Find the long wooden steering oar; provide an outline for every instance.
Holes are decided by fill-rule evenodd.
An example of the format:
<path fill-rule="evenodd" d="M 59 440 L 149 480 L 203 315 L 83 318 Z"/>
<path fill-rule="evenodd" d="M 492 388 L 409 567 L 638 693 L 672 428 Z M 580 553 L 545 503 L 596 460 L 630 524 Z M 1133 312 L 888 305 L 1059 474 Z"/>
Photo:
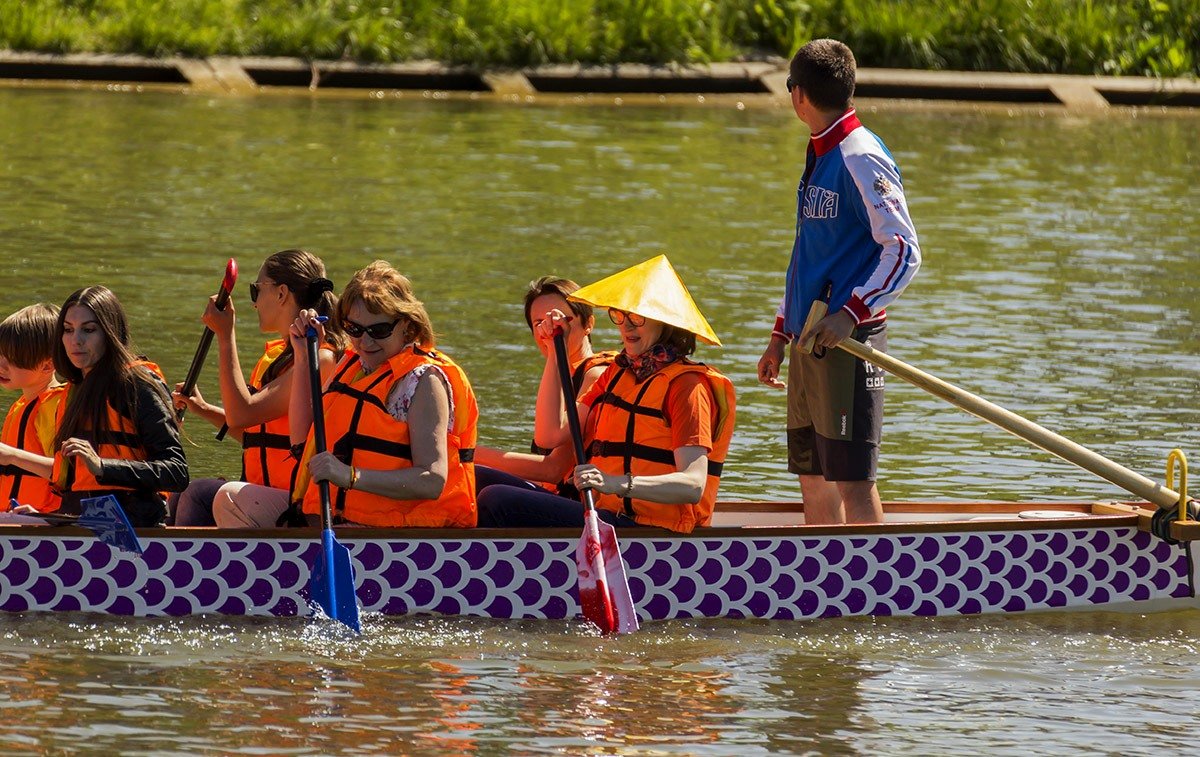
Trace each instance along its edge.
<path fill-rule="evenodd" d="M 205 327 L 198 344 L 181 390 L 180 394 L 186 397 L 191 395 L 195 388 L 215 334 L 211 329 Z M 236 283 L 238 272 L 238 268 L 235 259 L 230 258 L 227 263 L 222 283 L 218 292 L 215 306 L 219 311 L 224 311 L 228 305 L 231 293 Z M 178 419 L 182 421 L 186 408 L 180 408 L 177 413 Z"/>
<path fill-rule="evenodd" d="M 584 530 L 576 550 L 579 600 L 584 617 L 598 627 L 605 634 L 633 632 L 638 629 L 639 623 L 626 577 L 615 530 L 611 525 L 600 520 L 596 511 L 593 492 L 589 487 L 580 491 L 584 507 Z M 583 440 L 563 331 L 559 328 L 555 331 L 554 342 L 559 379 L 576 458 L 579 463 L 586 461 Z"/>
<path fill-rule="evenodd" d="M 321 548 L 315 561 L 310 583 L 310 597 L 317 602 L 328 617 L 344 624 L 360 634 L 361 628 L 355 590 L 354 571 L 347 548 L 336 541 L 332 527 L 330 484 L 326 479 L 317 483 L 320 496 L 322 533 Z M 326 438 L 323 403 L 319 365 L 317 332 L 311 325 L 306 332 L 306 341 L 312 404 L 315 449 L 318 454 L 326 451 Z"/>
<path fill-rule="evenodd" d="M 929 374 L 851 338 L 846 338 L 837 347 L 894 375 L 944 400 L 1116 485 L 1135 496 L 1162 507 L 1179 506 L 1180 494 L 1108 459 L 1091 450 L 991 402 Z M 824 317 L 825 303 L 819 301 L 813 304 L 804 331 Z"/>

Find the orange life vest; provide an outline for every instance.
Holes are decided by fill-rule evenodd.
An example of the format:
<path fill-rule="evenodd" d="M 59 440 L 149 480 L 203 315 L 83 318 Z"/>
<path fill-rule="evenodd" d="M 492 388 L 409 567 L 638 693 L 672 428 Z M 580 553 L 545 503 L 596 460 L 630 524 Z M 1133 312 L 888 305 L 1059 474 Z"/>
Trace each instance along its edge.
<path fill-rule="evenodd" d="M 104 429 L 97 432 L 91 431 L 93 448 L 102 459 L 146 460 L 145 448 L 140 444 L 136 422 L 121 414 L 109 402 L 106 406 L 107 416 Z M 71 458 L 64 458 L 61 452 L 55 451 L 51 481 L 58 490 L 83 492 L 109 490 L 130 490 L 129 487 L 100 483 L 86 465 Z M 146 370 L 165 385 L 165 379 L 159 366 L 149 361 L 139 360 L 132 363 L 135 370 Z M 68 384 L 65 395 L 58 405 L 56 416 L 56 429 L 60 425 L 76 387 Z"/>
<path fill-rule="evenodd" d="M 713 448 L 708 454 L 708 474 L 704 491 L 698 503 L 690 504 L 667 504 L 598 493 L 595 498 L 597 507 L 629 516 L 639 523 L 686 533 L 711 522 L 720 479 L 733 431 L 736 413 L 734 388 L 728 378 L 708 366 L 684 359 L 664 367 L 639 384 L 630 372 L 615 365 L 607 370 L 613 374 L 604 392 L 593 403 L 588 420 L 588 432 L 585 437 L 590 461 L 605 473 L 617 475 L 660 475 L 676 471 L 671 431 L 665 408 L 669 386 L 678 377 L 691 371 L 705 377 L 713 395 L 716 415 L 712 430 Z"/>
<path fill-rule="evenodd" d="M 597 366 L 607 366 L 612 364 L 620 351 L 602 351 L 585 358 L 576 365 L 572 372 L 572 386 L 576 397 L 578 398 L 586 375 L 591 369 Z M 535 454 L 548 455 L 552 450 L 548 448 L 541 447 L 534 442 L 531 442 L 530 451 Z"/>
<path fill-rule="evenodd" d="M 249 483 L 283 489 L 290 489 L 294 482 L 295 460 L 291 457 L 288 414 L 283 415 L 243 431 L 242 480 Z M 267 341 L 264 352 L 253 369 L 247 386 L 252 394 L 261 390 L 265 384 L 264 378 L 268 370 L 286 349 L 287 343 L 285 339 Z"/>
<path fill-rule="evenodd" d="M 474 454 L 477 435 L 478 412 L 475 395 L 463 370 L 441 352 L 409 346 L 370 374 L 362 375 L 358 355 L 347 351 L 323 397 L 328 449 L 345 463 L 365 469 L 395 470 L 413 466 L 408 423 L 397 420 L 386 410 L 388 397 L 396 383 L 418 366 L 429 363 L 441 369 L 449 381 L 454 408 L 447 435 L 448 471 L 442 495 L 434 500 L 396 500 L 356 489 L 348 490 L 330 484 L 334 516 L 363 525 L 381 527 L 475 527 L 476 521 Z M 297 491 L 303 493 L 303 513 L 320 514 L 319 489 L 307 473 L 307 461 L 316 449 L 311 432 L 297 478 Z"/>
<path fill-rule="evenodd" d="M 7 413 L 0 436 L 0 441 L 10 446 L 47 457 L 52 452 L 56 426 L 57 409 L 66 391 L 65 385 L 45 389 L 29 402 L 22 396 L 15 401 Z M 40 512 L 52 512 L 59 509 L 62 499 L 50 488 L 50 482 L 15 465 L 0 466 L 0 509 L 8 509 L 10 500 L 16 499 L 19 504 L 32 506 Z"/>

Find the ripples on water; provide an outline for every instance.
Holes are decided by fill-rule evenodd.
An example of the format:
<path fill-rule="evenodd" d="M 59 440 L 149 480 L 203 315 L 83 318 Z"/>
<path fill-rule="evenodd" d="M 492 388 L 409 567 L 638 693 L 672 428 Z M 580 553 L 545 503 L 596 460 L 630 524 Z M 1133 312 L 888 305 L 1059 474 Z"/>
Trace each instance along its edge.
<path fill-rule="evenodd" d="M 600 639 L 576 623 L 367 617 L 362 639 L 349 640 L 334 628 L 298 621 L 101 619 L 91 616 L 7 617 L 1 626 L 0 743 L 14 749 L 160 752 L 209 750 L 248 753 L 395 753 L 404 749 L 440 754 L 539 753 L 647 754 L 889 753 L 1048 752 L 1074 748 L 1124 754 L 1150 753 L 1150 744 L 1177 752 L 1196 744 L 1191 716 L 1200 668 L 1193 646 L 1179 644 L 1177 633 L 1200 631 L 1197 612 L 1150 616 L 1064 613 L 997 618 L 827 620 L 813 623 L 710 621 L 658 623 L 619 640 Z"/>
<path fill-rule="evenodd" d="M 249 281 L 263 256 L 292 245 L 320 253 L 339 283 L 371 258 L 386 257 L 412 276 L 448 351 L 467 368 L 480 396 L 486 442 L 524 448 L 540 365 L 521 316 L 524 283 L 552 270 L 586 282 L 666 251 L 726 345 L 699 353 L 735 379 L 740 418 L 723 490 L 729 498 L 793 498 L 797 489 L 783 467 L 783 395 L 757 386 L 754 371 L 782 289 L 805 135 L 784 108 L 503 106 L 472 102 L 367 101 L 274 97 L 242 99 L 0 89 L 0 307 L 5 313 L 35 300 L 61 301 L 77 286 L 103 281 L 127 304 L 140 347 L 176 378 L 186 370 L 199 332 L 198 314 L 232 254 Z M 599 640 L 578 624 L 370 618 L 364 639 L 352 643 L 304 622 L 0 616 L 0 751 L 327 753 L 877 753 L 1182 752 L 1198 745 L 1189 713 L 1197 699 L 1199 612 L 1154 617 L 1071 614 L 999 618 L 854 620 L 807 623 L 709 622 L 653 624 L 629 639 Z M 925 110 L 866 106 L 863 119 L 886 139 L 901 164 L 927 263 L 892 313 L 892 354 L 1041 422 L 1144 474 L 1159 478 L 1167 451 L 1177 445 L 1200 458 L 1195 408 L 1200 389 L 1200 300 L 1196 296 L 1200 174 L 1194 113 L 1081 118 L 1032 110 Z M 1118 498 L 1120 492 L 894 379 L 889 384 L 881 490 L 888 499 Z M 194 476 L 237 473 L 237 451 L 194 422 L 187 430 Z M 243 284 L 236 299 L 242 360 L 248 365 L 260 343 Z M 615 331 L 600 317 L 598 346 L 615 343 Z M 200 386 L 215 395 L 209 371 Z"/>

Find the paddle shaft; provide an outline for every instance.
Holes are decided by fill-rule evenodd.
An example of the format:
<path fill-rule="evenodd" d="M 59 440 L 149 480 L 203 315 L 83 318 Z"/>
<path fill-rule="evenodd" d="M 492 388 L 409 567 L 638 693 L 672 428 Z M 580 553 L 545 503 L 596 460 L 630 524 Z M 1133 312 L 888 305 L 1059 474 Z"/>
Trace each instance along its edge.
<path fill-rule="evenodd" d="M 182 396 L 190 396 L 194 390 L 214 337 L 214 332 L 205 326 L 183 385 L 180 391 Z M 222 284 L 218 292 L 215 306 L 219 311 L 224 311 L 228 305 L 233 287 L 236 282 L 237 274 L 237 268 L 236 261 L 232 258 L 228 261 Z M 181 420 L 187 408 L 181 408 L 176 416 Z"/>
<path fill-rule="evenodd" d="M 1163 507 L 1177 507 L 1180 498 L 1179 494 L 1076 443 L 1025 418 L 868 346 L 848 337 L 837 346 L 860 359 L 871 363 L 900 378 L 936 396 L 1114 484 L 1136 496 Z"/>
<path fill-rule="evenodd" d="M 306 337 L 306 343 L 312 404 L 314 442 L 316 453 L 326 452 L 326 435 L 319 363 L 318 343 L 315 329 L 310 327 Z M 330 483 L 326 480 L 320 480 L 318 486 L 321 503 L 321 520 L 323 529 L 330 530 L 332 526 Z"/>
<path fill-rule="evenodd" d="M 559 328 L 554 335 L 554 344 L 559 377 L 568 425 L 571 435 L 577 462 L 581 464 L 586 461 L 582 433 L 571 374 L 564 334 Z M 590 488 L 585 488 L 581 492 L 585 509 L 590 511 L 595 509 L 594 494 Z"/>

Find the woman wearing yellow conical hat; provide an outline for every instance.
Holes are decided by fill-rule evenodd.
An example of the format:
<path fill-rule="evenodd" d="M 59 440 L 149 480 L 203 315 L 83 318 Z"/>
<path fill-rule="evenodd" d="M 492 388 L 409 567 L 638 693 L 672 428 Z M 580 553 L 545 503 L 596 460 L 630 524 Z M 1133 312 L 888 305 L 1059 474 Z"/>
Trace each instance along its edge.
<path fill-rule="evenodd" d="M 623 349 L 615 361 L 577 403 L 588 460 L 573 468 L 575 486 L 593 489 L 601 519 L 615 526 L 657 526 L 684 533 L 711 522 L 719 481 L 735 422 L 735 401 L 732 383 L 715 369 L 690 359 L 698 339 L 716 345 L 721 344 L 665 256 L 659 256 L 575 292 L 569 297 L 605 309 L 620 331 Z M 493 485 L 479 493 L 479 527 L 520 526 L 583 526 L 583 506 L 576 500 L 520 487 Z M 570 435 L 559 391 L 556 399 L 539 396 L 539 402 L 556 402 L 557 432 L 548 440 L 551 446 L 569 445 Z M 550 338 L 557 327 L 568 333 L 579 326 L 560 311 L 538 324 L 539 338 Z M 555 357 L 547 355 L 549 372 Z"/>

